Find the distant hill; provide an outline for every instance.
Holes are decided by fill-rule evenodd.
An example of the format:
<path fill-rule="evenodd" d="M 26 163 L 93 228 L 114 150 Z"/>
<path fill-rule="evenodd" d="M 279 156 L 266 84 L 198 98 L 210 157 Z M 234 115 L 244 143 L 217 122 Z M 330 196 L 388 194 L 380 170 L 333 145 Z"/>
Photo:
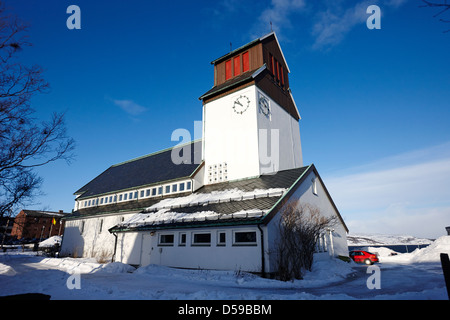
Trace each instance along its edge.
<path fill-rule="evenodd" d="M 421 238 L 416 237 L 408 235 L 391 235 L 369 234 L 347 234 L 348 246 L 359 246 L 382 245 L 408 245 L 431 244 L 433 240 Z"/>

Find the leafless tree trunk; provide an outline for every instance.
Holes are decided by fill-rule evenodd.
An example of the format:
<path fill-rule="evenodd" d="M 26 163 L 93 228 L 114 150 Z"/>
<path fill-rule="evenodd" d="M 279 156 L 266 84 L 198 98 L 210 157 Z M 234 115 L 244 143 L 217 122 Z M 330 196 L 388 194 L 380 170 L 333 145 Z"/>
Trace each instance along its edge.
<path fill-rule="evenodd" d="M 303 270 L 307 270 L 311 271 L 313 260 L 313 255 L 316 249 L 317 242 L 319 238 L 327 229 L 335 224 L 337 220 L 336 217 L 324 217 L 318 208 L 308 204 L 303 204 L 298 200 L 286 204 L 280 213 L 279 234 L 279 239 L 276 245 L 276 249 L 278 269 L 278 276 L 281 281 L 288 281 L 294 279 L 303 279 Z"/>
<path fill-rule="evenodd" d="M 33 117 L 34 110 L 30 107 L 30 100 L 34 94 L 48 92 L 49 85 L 42 77 L 43 69 L 38 66 L 26 66 L 17 57 L 18 53 L 30 44 L 27 40 L 27 26 L 15 17 L 6 13 L 0 0 L 0 216 L 11 216 L 16 206 L 32 199 L 38 194 L 42 180 L 32 169 L 41 166 L 60 159 L 70 160 L 73 156 L 74 141 L 66 135 L 64 120 L 64 114 L 53 114 L 50 120 L 40 123 Z"/>

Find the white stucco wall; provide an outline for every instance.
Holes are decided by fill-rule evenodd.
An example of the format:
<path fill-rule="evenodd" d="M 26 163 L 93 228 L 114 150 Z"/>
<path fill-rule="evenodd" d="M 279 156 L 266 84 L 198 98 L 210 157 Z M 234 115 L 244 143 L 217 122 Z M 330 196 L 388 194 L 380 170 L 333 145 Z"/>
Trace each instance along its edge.
<path fill-rule="evenodd" d="M 204 158 L 206 166 L 205 177 L 205 184 L 215 183 L 220 181 L 209 182 L 208 168 L 212 165 L 227 163 L 227 180 L 233 180 L 257 176 L 263 173 L 269 173 L 303 166 L 299 126 L 299 123 L 265 93 L 253 85 L 205 104 L 203 112 L 204 120 Z M 233 105 L 237 98 L 246 96 L 250 102 L 248 107 L 242 114 L 234 112 Z M 270 114 L 265 116 L 261 111 L 259 105 L 259 100 L 262 94 L 269 100 Z"/>
<path fill-rule="evenodd" d="M 132 214 L 116 214 L 112 215 L 103 215 L 88 217 L 72 220 L 66 220 L 65 228 L 61 250 L 61 256 L 87 257 L 94 257 L 98 258 L 103 257 L 112 257 L 114 249 L 115 237 L 109 233 L 108 229 L 116 225 L 131 216 Z"/>
<path fill-rule="evenodd" d="M 337 213 L 329 199 L 325 191 L 324 186 L 320 183 L 320 179 L 316 178 L 316 174 L 311 170 L 302 183 L 290 198 L 290 201 L 294 201 L 300 198 L 300 204 L 308 204 L 318 208 L 323 216 L 328 217 L 334 216 L 337 217 Z M 315 259 L 320 259 L 330 255 L 336 257 L 339 255 L 348 256 L 347 232 L 341 221 L 337 218 L 337 223 L 331 227 L 329 231 L 325 233 L 326 249 L 326 253 L 319 252 L 315 254 Z M 280 215 L 276 215 L 269 223 L 267 226 L 268 230 L 266 239 L 267 241 L 266 247 L 269 252 L 274 252 L 277 240 L 278 232 L 277 232 Z M 269 272 L 274 271 L 276 267 L 276 255 L 267 255 L 266 271 Z M 313 185 L 314 179 L 316 182 L 316 193 L 314 192 Z"/>
<path fill-rule="evenodd" d="M 198 268 L 222 270 L 237 270 L 255 272 L 260 272 L 261 265 L 260 233 L 256 226 L 236 226 L 232 227 L 226 227 L 179 229 L 161 230 L 153 232 L 139 232 L 119 233 L 117 247 L 116 260 L 125 263 L 144 266 L 149 264 L 153 264 L 185 268 Z M 244 232 L 242 231 L 256 232 L 256 243 L 249 245 L 239 245 L 233 244 L 233 232 Z M 211 233 L 211 243 L 208 245 L 196 245 L 192 243 L 194 233 Z M 159 244 L 160 234 L 170 234 L 174 235 L 174 243 L 170 245 Z M 217 243 L 221 232 L 225 232 L 226 236 L 226 240 L 224 244 Z M 180 245 L 180 240 L 181 234 L 186 234 L 186 241 L 185 245 Z"/>

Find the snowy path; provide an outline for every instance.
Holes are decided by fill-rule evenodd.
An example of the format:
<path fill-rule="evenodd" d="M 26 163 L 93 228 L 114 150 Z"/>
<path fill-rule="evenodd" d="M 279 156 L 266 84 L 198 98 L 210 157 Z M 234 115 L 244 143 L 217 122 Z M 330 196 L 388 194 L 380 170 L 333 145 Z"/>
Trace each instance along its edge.
<path fill-rule="evenodd" d="M 85 273 L 80 275 L 80 289 L 68 289 L 67 281 L 71 274 L 67 267 L 79 260 L 49 259 L 45 260 L 41 257 L 31 256 L 12 256 L 2 255 L 0 259 L 0 264 L 15 270 L 8 275 L 0 274 L 0 296 L 23 293 L 35 292 L 49 294 L 54 299 L 197 299 L 201 300 L 212 299 L 232 299 L 236 300 L 259 299 L 289 300 L 298 299 L 395 299 L 447 299 L 442 272 L 439 263 L 419 263 L 413 264 L 383 263 L 379 264 L 381 289 L 368 289 L 366 283 L 370 274 L 366 274 L 367 266 L 352 264 L 351 268 L 345 265 L 349 272 L 346 278 L 332 276 L 327 279 L 322 270 L 314 272 L 301 281 L 287 282 L 265 279 L 249 274 L 236 274 L 231 271 L 183 270 L 154 266 L 139 269 L 132 273 L 122 272 L 103 272 Z M 98 270 L 100 265 L 93 263 L 77 263 L 86 270 Z"/>

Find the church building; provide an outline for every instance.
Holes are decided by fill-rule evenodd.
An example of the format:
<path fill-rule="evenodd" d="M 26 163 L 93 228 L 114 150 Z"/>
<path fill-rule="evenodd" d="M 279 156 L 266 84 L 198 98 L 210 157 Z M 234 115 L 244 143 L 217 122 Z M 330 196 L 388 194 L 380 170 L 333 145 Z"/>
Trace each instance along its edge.
<path fill-rule="evenodd" d="M 291 201 L 316 207 L 324 217 L 335 217 L 338 222 L 318 239 L 316 258 L 348 255 L 347 238 L 348 230 L 315 166 L 303 164 L 299 124 L 300 114 L 289 86 L 289 68 L 275 33 L 271 32 L 213 61 L 214 71 L 214 86 L 199 98 L 203 104 L 202 139 L 183 144 L 142 157 L 113 165 L 75 192 L 76 197 L 73 213 L 65 216 L 66 225 L 60 255 L 79 257 L 110 257 L 114 260 L 137 266 L 156 264 L 172 267 L 246 271 L 265 274 L 276 272 L 276 244 L 278 240 L 280 211 Z"/>

